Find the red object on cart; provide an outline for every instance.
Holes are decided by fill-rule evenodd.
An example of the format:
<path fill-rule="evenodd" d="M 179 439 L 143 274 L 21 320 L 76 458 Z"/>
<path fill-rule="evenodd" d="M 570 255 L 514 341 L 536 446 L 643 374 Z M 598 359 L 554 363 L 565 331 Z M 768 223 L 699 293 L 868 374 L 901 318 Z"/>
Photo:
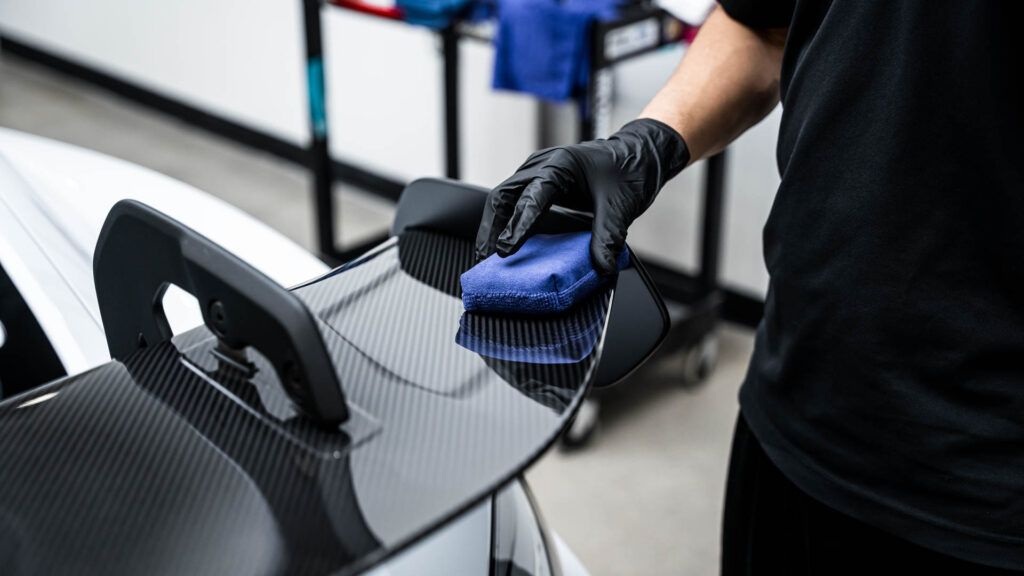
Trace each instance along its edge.
<path fill-rule="evenodd" d="M 342 8 L 374 16 L 395 20 L 404 20 L 404 14 L 402 10 L 396 6 L 380 6 L 357 0 L 329 0 L 329 4 Z"/>

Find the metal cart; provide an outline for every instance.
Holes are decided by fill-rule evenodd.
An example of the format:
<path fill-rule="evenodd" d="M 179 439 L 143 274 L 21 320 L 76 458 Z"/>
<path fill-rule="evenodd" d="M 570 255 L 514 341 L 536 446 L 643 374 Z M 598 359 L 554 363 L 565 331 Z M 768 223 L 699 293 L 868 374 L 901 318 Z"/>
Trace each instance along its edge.
<path fill-rule="evenodd" d="M 694 277 L 668 267 L 649 263 L 647 267 L 667 303 L 673 327 L 659 354 L 683 354 L 683 378 L 686 384 L 698 383 L 709 375 L 717 361 L 718 345 L 714 330 L 720 314 L 723 299 L 718 282 L 726 154 L 723 152 L 707 160 L 703 196 L 699 270 Z M 589 81 L 586 91 L 578 100 L 580 140 L 588 140 L 611 133 L 612 69 L 616 65 L 686 39 L 688 27 L 649 1 L 645 0 L 626 6 L 616 20 L 595 23 L 591 30 L 591 51 Z M 341 263 L 360 254 L 386 237 L 386 232 L 356 246 L 339 247 L 336 242 L 335 216 L 337 210 L 332 192 L 333 182 L 343 177 L 330 157 L 321 35 L 321 6 L 326 5 L 400 22 L 404 17 L 399 9 L 368 4 L 358 0 L 303 0 L 311 133 L 309 160 L 316 202 L 317 234 L 320 253 L 328 262 Z M 459 104 L 459 42 L 462 38 L 486 41 L 492 40 L 475 27 L 456 22 L 438 31 L 443 61 L 445 172 L 448 178 L 458 179 L 460 175 Z M 588 398 L 562 441 L 565 447 L 581 447 L 591 439 L 598 422 L 602 392 L 596 389 Z M 381 177 L 375 182 L 363 182 L 363 188 L 388 198 L 397 199 L 396 185 Z"/>

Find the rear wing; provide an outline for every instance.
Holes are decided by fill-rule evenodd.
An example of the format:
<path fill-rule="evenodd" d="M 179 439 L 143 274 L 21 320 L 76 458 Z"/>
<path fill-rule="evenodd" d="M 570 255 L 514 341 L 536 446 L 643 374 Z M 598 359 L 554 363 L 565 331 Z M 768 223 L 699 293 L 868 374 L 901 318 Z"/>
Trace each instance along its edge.
<path fill-rule="evenodd" d="M 615 284 L 563 316 L 538 318 L 464 317 L 457 276 L 473 264 L 472 236 L 484 202 L 482 190 L 438 179 L 411 183 L 400 202 L 392 238 L 363 256 L 290 292 L 273 292 L 239 262 L 219 260 L 215 247 L 177 222 L 152 215 L 162 228 L 146 233 L 146 217 L 132 219 L 134 244 L 118 250 L 140 253 L 109 259 L 108 248 L 96 249 L 97 274 L 105 325 L 110 309 L 125 338 L 154 315 L 153 294 L 170 281 L 199 295 L 207 325 L 170 339 L 160 329 L 118 353 L 118 361 L 5 401 L 0 411 L 0 539 L 17 542 L 40 572 L 211 573 L 359 573 L 448 523 L 517 476 L 545 451 L 568 424 L 590 385 L 617 381 L 651 354 L 667 331 L 667 314 L 640 263 L 622 273 Z M 494 350 L 542 351 L 568 342 L 580 349 L 572 361 L 523 360 Z M 210 302 L 236 301 L 241 293 L 245 302 L 226 311 L 228 318 L 243 317 L 247 328 L 227 339 Z M 587 226 L 586 217 L 556 210 L 543 225 L 562 230 Z M 319 398 L 335 391 L 344 404 L 343 418 L 323 417 Z M 298 366 L 302 386 L 288 385 L 289 362 L 314 362 Z M 288 302 L 287 318 L 253 302 Z M 175 262 L 137 272 L 147 256 Z M 213 279 L 201 285 L 189 281 L 192 266 Z M 127 207 L 122 214 L 149 214 L 145 208 Z M 327 361 L 332 374 L 322 377 L 316 367 Z M 290 327 L 274 339 L 273 325 Z M 162 239 L 164 250 L 152 249 L 152 239 Z"/>

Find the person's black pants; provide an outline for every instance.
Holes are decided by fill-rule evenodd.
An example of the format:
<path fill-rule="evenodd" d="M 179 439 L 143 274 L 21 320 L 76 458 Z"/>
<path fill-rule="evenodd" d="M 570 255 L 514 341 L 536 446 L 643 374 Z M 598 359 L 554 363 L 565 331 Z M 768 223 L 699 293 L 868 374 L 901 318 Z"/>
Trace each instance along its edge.
<path fill-rule="evenodd" d="M 789 481 L 772 463 L 740 414 L 734 435 L 724 510 L 722 544 L 721 576 L 790 576 L 856 574 L 865 576 L 879 574 L 1019 575 L 1024 573 L 980 566 L 931 551 L 877 529 L 838 512 L 811 498 Z"/>

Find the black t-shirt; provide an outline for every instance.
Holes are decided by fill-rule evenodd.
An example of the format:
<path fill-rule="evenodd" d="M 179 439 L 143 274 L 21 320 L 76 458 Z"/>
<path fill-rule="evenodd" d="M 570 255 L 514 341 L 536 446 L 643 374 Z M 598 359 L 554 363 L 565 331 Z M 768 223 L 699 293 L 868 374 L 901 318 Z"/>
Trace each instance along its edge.
<path fill-rule="evenodd" d="M 764 233 L 765 260 L 772 279 L 750 369 L 739 397 L 744 416 L 776 465 L 804 491 L 840 511 L 929 548 L 978 563 L 1024 570 L 1024 93 L 1024 29 L 1020 2 L 836 0 L 832 2 L 721 0 L 728 14 L 753 28 L 789 27 L 781 80 L 783 112 L 777 155 L 782 181 Z"/>

